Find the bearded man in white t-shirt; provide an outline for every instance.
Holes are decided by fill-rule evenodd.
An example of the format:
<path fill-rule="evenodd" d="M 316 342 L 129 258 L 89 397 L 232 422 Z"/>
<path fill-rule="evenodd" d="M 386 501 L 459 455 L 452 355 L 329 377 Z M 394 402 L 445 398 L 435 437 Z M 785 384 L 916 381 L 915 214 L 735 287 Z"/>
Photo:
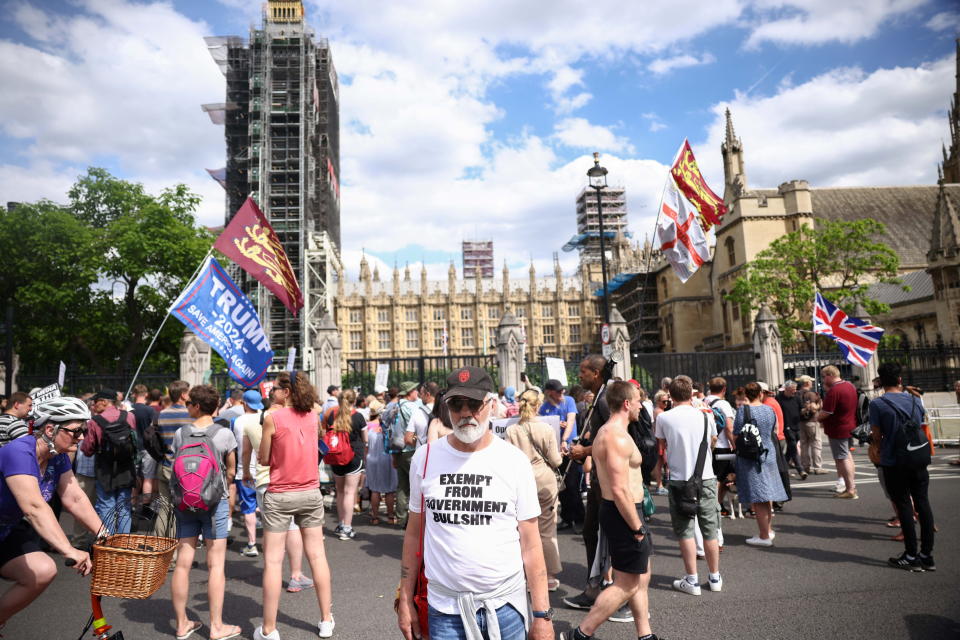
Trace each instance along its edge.
<path fill-rule="evenodd" d="M 476 638 L 499 636 L 502 640 L 552 640 L 554 636 L 547 587 L 547 576 L 537 521 L 541 511 L 531 465 L 523 452 L 492 434 L 490 420 L 497 397 L 487 371 L 476 367 L 465 367 L 450 373 L 443 401 L 447 402 L 455 432 L 418 449 L 411 460 L 409 518 L 404 538 L 397 622 L 406 640 L 423 638 L 414 601 L 416 579 L 420 569 L 419 551 L 421 530 L 423 524 L 423 563 L 428 584 L 429 634 L 433 640 L 461 637 Z"/>
<path fill-rule="evenodd" d="M 709 409 L 695 408 L 691 402 L 693 384 L 689 377 L 681 375 L 674 378 L 668 388 L 674 407 L 660 414 L 657 419 L 655 435 L 663 450 L 670 473 L 670 492 L 669 497 L 671 521 L 674 533 L 678 539 L 686 574 L 673 582 L 673 589 L 698 597 L 701 593 L 696 564 L 696 543 L 694 537 L 694 527 L 699 526 L 704 540 L 704 550 L 709 570 L 709 586 L 711 591 L 722 591 L 722 579 L 719 572 L 719 544 L 718 539 L 720 520 L 715 475 L 710 462 L 711 448 L 716 439 L 715 421 Z M 700 477 L 703 481 L 701 497 L 696 515 L 688 517 L 679 512 L 675 500 L 675 489 L 693 477 L 699 452 L 705 437 L 707 441 L 705 460 Z"/>

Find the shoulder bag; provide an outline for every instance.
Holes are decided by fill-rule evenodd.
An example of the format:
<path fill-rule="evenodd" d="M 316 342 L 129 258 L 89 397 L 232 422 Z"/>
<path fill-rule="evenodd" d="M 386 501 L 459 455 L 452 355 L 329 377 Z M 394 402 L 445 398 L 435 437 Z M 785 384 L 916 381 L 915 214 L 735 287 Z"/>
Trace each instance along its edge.
<path fill-rule="evenodd" d="M 706 452 L 708 447 L 709 429 L 708 416 L 704 412 L 704 436 L 700 447 L 696 464 L 693 474 L 690 479 L 682 483 L 672 481 L 669 486 L 670 496 L 680 515 L 689 518 L 697 515 L 702 494 L 703 484 L 702 474 L 706 458 Z"/>

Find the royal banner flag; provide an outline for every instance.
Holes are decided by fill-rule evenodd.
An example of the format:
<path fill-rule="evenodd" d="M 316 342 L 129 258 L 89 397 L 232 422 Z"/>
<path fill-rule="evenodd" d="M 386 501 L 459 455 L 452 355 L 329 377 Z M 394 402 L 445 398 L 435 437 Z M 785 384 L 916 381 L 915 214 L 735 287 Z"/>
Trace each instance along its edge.
<path fill-rule="evenodd" d="M 859 318 L 849 316 L 817 292 L 814 303 L 814 333 L 828 336 L 834 340 L 847 360 L 855 366 L 866 367 L 877 348 L 885 330 Z"/>
<path fill-rule="evenodd" d="M 699 215 L 699 223 L 704 232 L 708 231 L 712 226 L 719 223 L 727 208 L 722 199 L 715 194 L 708 186 L 700 171 L 688 141 L 685 139 L 670 170 L 678 188 L 696 209 Z"/>
<path fill-rule="evenodd" d="M 265 376 L 268 366 L 272 363 L 274 354 L 254 306 L 226 273 L 216 259 L 209 256 L 195 279 L 186 288 L 174 303 L 171 313 L 179 320 L 213 348 L 227 363 L 229 375 L 244 387 L 255 387 Z"/>
<path fill-rule="evenodd" d="M 276 296 L 295 317 L 304 304 L 303 295 L 289 260 L 285 253 L 277 235 L 258 206 L 252 199 L 248 198 L 215 242 L 214 247 L 235 262 Z"/>
<path fill-rule="evenodd" d="M 673 178 L 672 174 L 668 174 L 662 194 L 657 226 L 657 235 L 659 242 L 659 249 L 671 265 L 680 280 L 685 283 L 709 258 L 709 249 L 704 231 L 696 221 L 695 211 L 692 206 L 680 192 Z"/>

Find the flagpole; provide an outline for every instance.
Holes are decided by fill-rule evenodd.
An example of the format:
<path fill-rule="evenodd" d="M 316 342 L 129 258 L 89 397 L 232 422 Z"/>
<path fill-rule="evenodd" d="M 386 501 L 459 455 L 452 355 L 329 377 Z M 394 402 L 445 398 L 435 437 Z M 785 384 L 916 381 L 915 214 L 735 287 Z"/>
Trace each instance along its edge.
<path fill-rule="evenodd" d="M 813 333 L 812 337 L 813 341 L 814 366 L 815 368 L 815 390 L 819 393 L 820 384 L 819 377 L 819 363 L 818 359 L 816 337 L 817 339 L 816 326 L 816 299 L 817 291 L 815 287 L 815 297 L 812 317 Z"/>
<path fill-rule="evenodd" d="M 159 327 L 155 333 L 131 381 L 128 389 L 124 397 L 125 399 L 129 397 L 135 384 L 137 378 L 148 356 L 172 311 L 176 303 L 180 297 L 179 293 L 168 309 Z M 214 250 L 212 245 L 201 262 L 187 281 L 187 287 L 191 283 L 200 271 L 207 260 L 212 254 Z"/>

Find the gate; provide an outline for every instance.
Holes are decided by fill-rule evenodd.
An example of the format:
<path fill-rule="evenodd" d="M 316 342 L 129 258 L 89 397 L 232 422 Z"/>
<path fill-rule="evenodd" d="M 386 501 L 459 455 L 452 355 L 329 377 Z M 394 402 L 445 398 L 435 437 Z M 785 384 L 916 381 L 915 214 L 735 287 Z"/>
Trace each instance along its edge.
<path fill-rule="evenodd" d="M 398 386 L 404 381 L 414 381 L 422 384 L 428 381 L 438 382 L 443 388 L 447 376 L 452 371 L 465 366 L 473 366 L 485 369 L 490 375 L 496 386 L 498 378 L 498 369 L 495 355 L 478 355 L 454 356 L 423 356 L 400 358 L 376 358 L 348 359 L 346 373 L 343 379 L 343 387 L 358 388 L 366 394 L 373 391 L 378 364 L 389 364 L 388 387 Z"/>
<path fill-rule="evenodd" d="M 704 385 L 713 377 L 720 376 L 726 379 L 728 392 L 732 393 L 737 388 L 755 380 L 755 355 L 751 350 L 730 352 L 655 353 L 641 353 L 632 363 L 633 376 L 651 395 L 659 388 L 662 378 L 683 374 Z"/>

